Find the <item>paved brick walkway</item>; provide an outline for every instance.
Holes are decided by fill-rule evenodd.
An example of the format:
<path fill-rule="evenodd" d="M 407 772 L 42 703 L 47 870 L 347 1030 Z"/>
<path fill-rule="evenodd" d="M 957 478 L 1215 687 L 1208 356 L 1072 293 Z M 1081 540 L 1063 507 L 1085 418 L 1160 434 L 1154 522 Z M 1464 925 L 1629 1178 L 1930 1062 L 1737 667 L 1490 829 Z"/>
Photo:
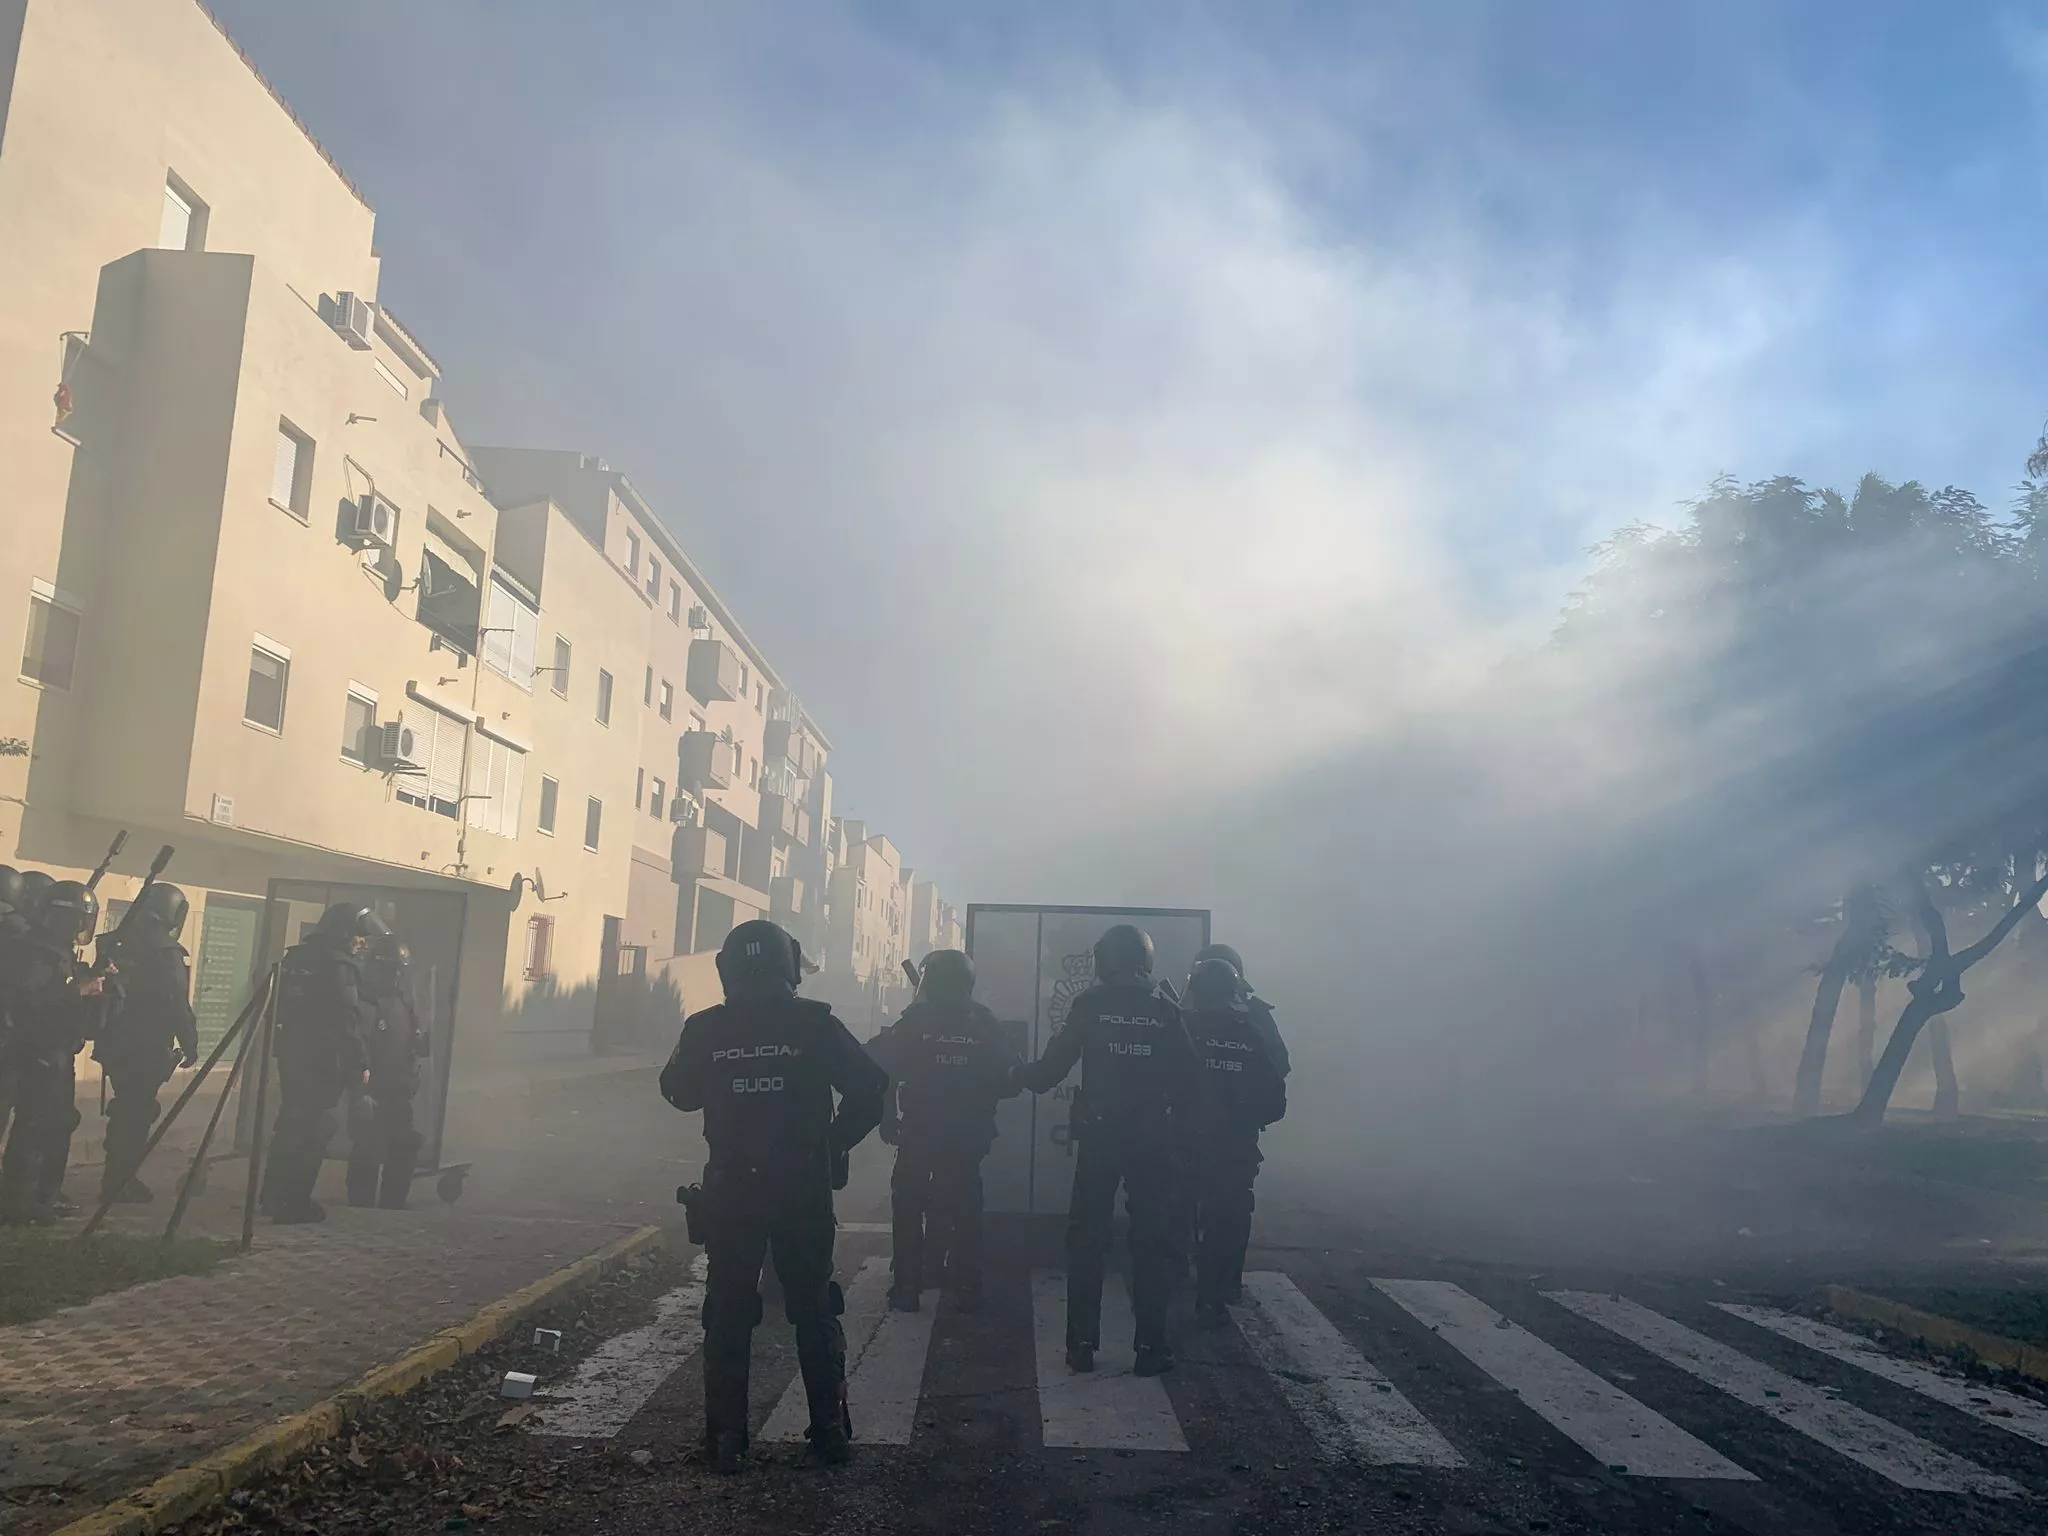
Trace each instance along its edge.
<path fill-rule="evenodd" d="M 51 1530 L 135 1485 L 244 1437 L 279 1416 L 302 1410 L 436 1331 L 618 1237 L 630 1225 L 479 1212 L 429 1205 L 403 1212 L 333 1209 L 324 1227 L 259 1228 L 256 1248 L 207 1275 L 156 1281 L 29 1324 L 0 1329 L 0 1531 L 16 1536 Z M 61 1490 L 62 1504 L 42 1502 L 38 1490 Z"/>

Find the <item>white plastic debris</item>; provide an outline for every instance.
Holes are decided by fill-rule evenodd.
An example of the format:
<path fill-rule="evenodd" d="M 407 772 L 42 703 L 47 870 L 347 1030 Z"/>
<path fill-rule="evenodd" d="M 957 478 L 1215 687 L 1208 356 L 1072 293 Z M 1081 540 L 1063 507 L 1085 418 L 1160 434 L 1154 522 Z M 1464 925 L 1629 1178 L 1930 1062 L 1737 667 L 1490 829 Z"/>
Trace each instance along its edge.
<path fill-rule="evenodd" d="M 561 1330 L 538 1328 L 534 1331 L 532 1342 L 534 1347 L 546 1350 L 551 1353 L 559 1353 L 563 1336 Z"/>
<path fill-rule="evenodd" d="M 533 1374 L 513 1371 L 507 1371 L 503 1377 L 500 1394 L 503 1398 L 527 1398 L 533 1395 L 538 1378 Z"/>

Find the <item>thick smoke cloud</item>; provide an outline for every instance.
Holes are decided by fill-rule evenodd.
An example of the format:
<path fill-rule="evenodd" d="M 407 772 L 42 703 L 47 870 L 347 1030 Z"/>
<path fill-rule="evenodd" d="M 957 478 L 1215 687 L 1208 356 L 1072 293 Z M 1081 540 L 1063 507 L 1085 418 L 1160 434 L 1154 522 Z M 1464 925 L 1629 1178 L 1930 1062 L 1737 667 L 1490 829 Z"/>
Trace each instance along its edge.
<path fill-rule="evenodd" d="M 387 297 L 446 362 L 454 420 L 470 438 L 598 450 L 646 488 L 835 735 L 842 807 L 885 829 L 956 898 L 1212 905 L 1263 985 L 1332 1064 L 1320 1092 L 1436 1103 L 1411 1085 L 1490 1076 L 1562 1089 L 1634 1069 L 1570 1003 L 1574 970 L 1618 965 L 1647 906 L 1613 878 L 1745 752 L 1727 721 L 1711 761 L 1615 719 L 1611 675 L 1524 672 L 1598 537 L 1635 517 L 1665 518 L 1722 470 L 1848 483 L 1868 467 L 1997 490 L 2034 411 L 1965 312 L 1991 257 L 1929 247 L 1931 220 L 1891 217 L 1910 190 L 1874 128 L 1810 99 L 1800 41 L 1740 7 L 1717 26 L 1630 36 L 1646 58 L 1695 62 L 1659 108 L 1572 73 L 1581 33 L 1393 7 L 1341 21 L 1295 13 L 1032 11 L 974 28 L 949 8 L 562 7 L 468 2 L 325 13 L 223 3 L 224 18 L 380 206 Z"/>

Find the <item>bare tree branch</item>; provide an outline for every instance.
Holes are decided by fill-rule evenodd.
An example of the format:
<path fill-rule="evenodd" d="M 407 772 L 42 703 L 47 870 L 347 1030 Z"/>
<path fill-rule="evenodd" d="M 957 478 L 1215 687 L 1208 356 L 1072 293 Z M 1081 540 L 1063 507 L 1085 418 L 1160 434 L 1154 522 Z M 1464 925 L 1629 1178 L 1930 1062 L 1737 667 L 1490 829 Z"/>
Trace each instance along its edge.
<path fill-rule="evenodd" d="M 1958 974 L 1981 960 L 1997 947 L 2030 910 L 2034 909 L 2048 892 L 2048 876 L 2042 876 L 2000 919 L 1990 932 L 1955 957 L 1952 963 Z"/>

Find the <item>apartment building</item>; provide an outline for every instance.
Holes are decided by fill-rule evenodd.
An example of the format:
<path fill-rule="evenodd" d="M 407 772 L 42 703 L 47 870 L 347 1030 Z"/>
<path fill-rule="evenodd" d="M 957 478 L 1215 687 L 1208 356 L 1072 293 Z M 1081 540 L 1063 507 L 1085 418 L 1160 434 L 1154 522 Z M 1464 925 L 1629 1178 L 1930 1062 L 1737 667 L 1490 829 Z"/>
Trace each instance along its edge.
<path fill-rule="evenodd" d="M 562 510 L 605 555 L 624 585 L 615 601 L 635 617 L 643 637 L 640 670 L 614 683 L 635 757 L 630 877 L 623 931 L 634 963 L 669 977 L 688 999 L 717 995 L 713 955 L 735 923 L 769 915 L 786 922 L 802 941 L 816 939 L 824 880 L 822 839 L 830 808 L 829 741 L 706 577 L 627 476 L 593 455 L 564 451 L 488 447 L 475 450 L 475 463 L 502 508 L 540 497 Z"/>
<path fill-rule="evenodd" d="M 918 964 L 934 950 L 962 948 L 964 943 L 964 932 L 955 906 L 943 900 L 933 880 L 915 878 L 914 871 L 904 870 L 904 877 L 909 886 L 907 942 L 909 957 Z"/>
<path fill-rule="evenodd" d="M 131 841 L 101 892 L 116 913 L 160 842 L 178 849 L 168 876 L 191 893 L 196 1006 L 208 1037 L 227 1027 L 265 966 L 333 899 L 370 900 L 410 941 L 437 1044 L 430 1095 L 445 1086 L 450 1060 L 582 1051 L 644 1032 L 651 990 L 666 981 L 693 1007 L 718 995 L 711 955 L 735 922 L 772 914 L 828 960 L 840 911 L 850 927 L 842 970 L 893 990 L 913 900 L 886 837 L 835 838 L 830 739 L 628 477 L 587 454 L 468 445 L 425 340 L 380 303 L 373 209 L 200 5 L 176 0 L 0 0 L 0 453 L 11 497 L 0 527 L 0 628 L 24 637 L 17 685 L 0 696 L 0 773 L 0 859 L 80 876 L 124 827 Z"/>

